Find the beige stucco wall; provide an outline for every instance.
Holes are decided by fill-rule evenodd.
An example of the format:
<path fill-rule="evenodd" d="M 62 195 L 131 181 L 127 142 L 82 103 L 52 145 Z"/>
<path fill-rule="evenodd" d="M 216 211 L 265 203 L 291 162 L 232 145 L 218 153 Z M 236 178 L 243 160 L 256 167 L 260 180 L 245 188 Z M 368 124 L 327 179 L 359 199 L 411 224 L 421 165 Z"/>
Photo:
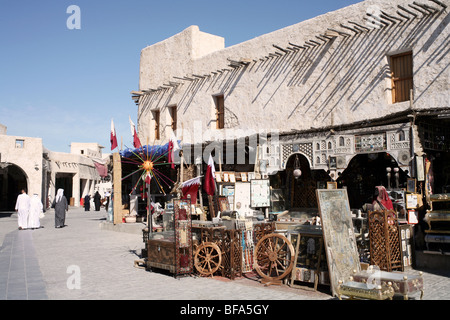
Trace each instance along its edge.
<path fill-rule="evenodd" d="M 179 81 L 172 78 L 175 75 L 184 75 L 193 73 L 194 61 L 212 52 L 223 49 L 225 45 L 223 38 L 200 31 L 198 26 L 192 26 L 168 39 L 147 47 L 141 51 L 139 87 L 141 91 L 151 88 L 156 88 L 170 81 Z"/>
<path fill-rule="evenodd" d="M 211 41 L 195 36 L 200 33 L 197 27 L 191 27 L 175 36 L 142 50 L 141 55 L 140 90 L 158 89 L 141 96 L 138 109 L 138 128 L 141 139 L 163 143 L 170 139 L 169 120 L 167 106 L 178 105 L 178 128 L 183 128 L 183 133 L 177 135 L 185 142 L 195 142 L 213 140 L 219 137 L 245 136 L 249 132 L 257 132 L 261 129 L 282 131 L 301 130 L 344 124 L 381 117 L 410 108 L 410 102 L 392 104 L 389 55 L 407 51 L 413 51 L 414 91 L 414 108 L 449 108 L 449 61 L 446 49 L 449 34 L 448 17 L 449 12 L 431 1 L 424 1 L 428 6 L 442 10 L 432 15 L 423 15 L 417 12 L 417 17 L 388 27 L 355 34 L 340 25 L 353 26 L 349 21 L 366 26 L 366 14 L 378 10 L 399 18 L 397 4 L 409 8 L 413 0 L 368 0 L 273 32 L 227 48 L 213 45 L 197 56 L 192 54 L 197 46 L 205 46 Z M 216 132 L 214 95 L 223 94 L 225 98 L 225 125 L 227 129 Z M 152 109 L 161 111 L 161 141 L 155 141 Z M 312 40 L 321 44 L 306 50 L 283 52 L 273 46 L 284 48 L 291 47 L 290 43 L 302 46 Z M 316 37 L 326 33 L 328 29 L 336 29 L 351 36 L 340 35 L 325 43 Z M 230 66 L 230 60 L 251 62 L 247 65 L 236 68 Z M 179 83 L 178 87 L 158 88 L 171 81 Z M 178 80 L 187 76 L 194 80 Z M 192 75 L 207 76 L 200 79 Z"/>
<path fill-rule="evenodd" d="M 42 195 L 42 177 L 43 147 L 41 138 L 37 138 L 14 136 L 0 135 L 0 146 L 1 162 L 10 163 L 21 168 L 25 174 L 27 180 L 28 192 L 29 196 L 35 193 Z M 23 148 L 16 148 L 16 140 L 23 140 Z"/>

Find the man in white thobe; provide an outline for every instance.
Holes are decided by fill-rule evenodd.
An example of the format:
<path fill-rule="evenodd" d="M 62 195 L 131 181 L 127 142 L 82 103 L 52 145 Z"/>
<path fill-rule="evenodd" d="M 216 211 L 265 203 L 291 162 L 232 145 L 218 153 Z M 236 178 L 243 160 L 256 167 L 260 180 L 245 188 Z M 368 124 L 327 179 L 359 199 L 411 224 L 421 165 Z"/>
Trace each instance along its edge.
<path fill-rule="evenodd" d="M 42 212 L 43 214 L 43 205 L 40 199 L 39 198 L 38 194 L 34 194 L 32 198 L 31 196 L 30 203 L 30 208 L 28 220 L 28 228 L 34 229 L 39 228 L 40 228 L 40 216 Z"/>
<path fill-rule="evenodd" d="M 27 229 L 28 225 L 28 218 L 30 207 L 30 198 L 23 188 L 20 194 L 17 199 L 15 209 L 18 213 L 18 220 L 19 230 Z"/>

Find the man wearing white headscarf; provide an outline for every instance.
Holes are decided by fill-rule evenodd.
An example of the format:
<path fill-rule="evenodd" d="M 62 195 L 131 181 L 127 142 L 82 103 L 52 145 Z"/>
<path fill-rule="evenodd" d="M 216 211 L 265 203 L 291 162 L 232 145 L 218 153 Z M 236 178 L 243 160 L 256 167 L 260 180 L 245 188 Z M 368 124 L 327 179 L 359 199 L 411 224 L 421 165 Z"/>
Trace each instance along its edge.
<path fill-rule="evenodd" d="M 66 212 L 68 209 L 68 205 L 66 197 L 64 195 L 64 190 L 62 189 L 58 189 L 56 197 L 54 201 L 53 202 L 52 206 L 55 210 L 55 227 L 57 228 L 61 228 L 65 226 L 65 220 Z"/>
<path fill-rule="evenodd" d="M 30 210 L 28 220 L 28 228 L 35 229 L 40 228 L 40 216 L 42 212 L 43 214 L 43 205 L 40 199 L 39 198 L 38 194 L 34 194 L 31 198 L 30 203 Z"/>
<path fill-rule="evenodd" d="M 18 213 L 18 220 L 19 230 L 27 229 L 28 225 L 28 218 L 30 206 L 30 198 L 23 188 L 20 195 L 17 198 L 15 209 Z"/>

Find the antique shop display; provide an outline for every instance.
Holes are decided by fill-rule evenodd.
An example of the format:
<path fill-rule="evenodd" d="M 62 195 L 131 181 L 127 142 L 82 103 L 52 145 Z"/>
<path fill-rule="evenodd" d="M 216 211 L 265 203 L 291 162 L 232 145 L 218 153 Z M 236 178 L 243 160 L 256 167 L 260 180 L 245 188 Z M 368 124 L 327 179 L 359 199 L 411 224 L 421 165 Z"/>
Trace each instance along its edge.
<path fill-rule="evenodd" d="M 172 199 L 172 205 L 167 207 L 173 210 L 167 209 L 164 215 L 165 219 L 162 232 L 154 232 L 150 231 L 147 248 L 148 252 L 147 265 L 147 269 L 155 268 L 167 270 L 176 276 L 191 274 L 193 271 L 193 254 L 192 250 L 191 219 L 191 209 L 190 200 Z"/>
<path fill-rule="evenodd" d="M 402 253 L 400 246 L 399 227 L 397 219 L 393 210 L 385 210 L 379 211 L 369 212 L 368 217 L 370 245 L 370 264 L 378 266 L 381 270 L 388 271 L 395 271 L 393 270 L 403 271 Z"/>
<path fill-rule="evenodd" d="M 425 238 L 427 250 L 431 252 L 443 252 L 449 255 L 450 251 L 450 194 L 434 194 L 429 197 L 430 208 L 425 215 L 425 221 L 427 222 L 429 229 L 425 230 L 426 234 Z"/>
<path fill-rule="evenodd" d="M 333 295 L 338 295 L 338 290 L 339 280 L 347 279 L 353 272 L 353 270 L 360 270 L 360 264 L 356 241 L 353 229 L 352 218 L 346 189 L 317 189 L 317 196 L 322 226 L 331 287 Z"/>
<path fill-rule="evenodd" d="M 380 285 L 383 286 L 387 286 L 390 282 L 395 293 L 403 296 L 404 300 L 408 300 L 409 296 L 415 293 L 420 292 L 420 299 L 424 298 L 423 297 L 424 291 L 424 285 L 423 281 L 422 272 L 417 275 L 407 275 L 401 272 L 391 272 L 381 271 L 375 268 L 369 268 L 369 269 L 354 273 L 351 279 L 357 282 L 368 283 L 374 286 Z"/>
<path fill-rule="evenodd" d="M 314 283 L 314 290 L 317 290 L 318 284 L 330 285 L 329 277 L 322 230 L 321 226 L 305 225 L 297 225 L 288 231 L 288 237 L 291 241 L 295 251 L 294 260 L 294 265 L 291 273 L 290 282 L 290 286 L 295 287 L 299 286 L 297 282 Z"/>

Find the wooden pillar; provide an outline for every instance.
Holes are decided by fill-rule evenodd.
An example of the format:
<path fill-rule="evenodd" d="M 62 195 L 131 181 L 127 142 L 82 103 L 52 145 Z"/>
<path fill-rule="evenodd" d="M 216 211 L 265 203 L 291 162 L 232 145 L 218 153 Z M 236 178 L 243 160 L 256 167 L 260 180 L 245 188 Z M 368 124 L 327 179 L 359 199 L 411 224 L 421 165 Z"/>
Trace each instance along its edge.
<path fill-rule="evenodd" d="M 113 193 L 114 197 L 113 202 L 113 212 L 114 216 L 113 223 L 116 224 L 121 224 L 123 219 L 122 214 L 122 174 L 121 161 L 121 157 L 119 153 L 113 153 Z"/>

